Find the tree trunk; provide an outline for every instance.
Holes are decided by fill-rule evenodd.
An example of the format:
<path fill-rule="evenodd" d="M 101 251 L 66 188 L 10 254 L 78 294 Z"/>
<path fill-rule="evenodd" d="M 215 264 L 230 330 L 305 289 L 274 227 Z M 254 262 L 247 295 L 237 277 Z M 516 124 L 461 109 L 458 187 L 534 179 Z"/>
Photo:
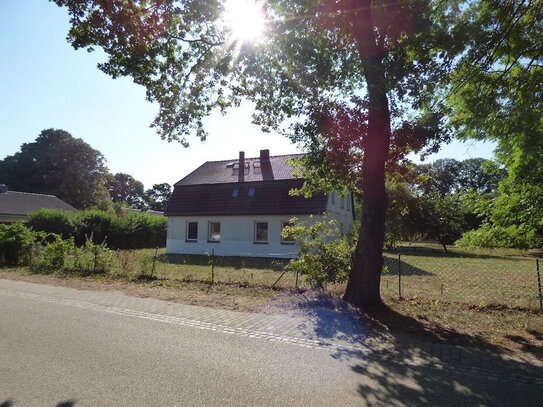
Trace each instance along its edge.
<path fill-rule="evenodd" d="M 384 241 L 386 208 L 387 204 L 385 189 L 385 165 L 388 155 L 391 133 L 390 115 L 387 96 L 383 62 L 384 51 L 381 46 L 377 44 L 371 13 L 371 1 L 367 0 L 356 2 L 354 14 L 356 19 L 355 34 L 362 63 L 368 91 L 369 106 L 368 111 L 368 131 L 363 143 L 364 153 L 362 172 L 362 210 L 360 234 L 355 252 L 354 264 L 350 274 L 344 299 L 357 306 L 381 304 L 380 289 L 380 283 L 383 261 L 382 257 Z"/>

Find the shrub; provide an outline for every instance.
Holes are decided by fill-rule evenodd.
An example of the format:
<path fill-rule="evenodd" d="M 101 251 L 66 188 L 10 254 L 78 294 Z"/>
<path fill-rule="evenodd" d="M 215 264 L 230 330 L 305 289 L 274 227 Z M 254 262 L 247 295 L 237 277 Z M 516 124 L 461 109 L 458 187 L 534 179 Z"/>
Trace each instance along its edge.
<path fill-rule="evenodd" d="M 353 247 L 353 243 L 346 240 L 339 232 L 334 221 L 323 221 L 306 226 L 297 224 L 284 229 L 283 234 L 293 236 L 299 246 L 299 256 L 288 263 L 287 268 L 307 276 L 307 280 L 314 288 L 323 288 L 329 283 L 340 283 L 346 281 L 352 263 Z"/>
<path fill-rule="evenodd" d="M 53 241 L 46 243 L 43 249 L 41 261 L 38 262 L 33 265 L 33 269 L 42 272 L 48 272 L 61 271 L 65 269 L 67 265 L 70 256 L 73 252 L 75 248 L 74 238 L 64 239 L 57 235 Z"/>
<path fill-rule="evenodd" d="M 92 237 L 88 237 L 83 246 L 74 248 L 73 255 L 73 263 L 70 270 L 86 274 L 99 274 L 109 272 L 114 264 L 112 251 L 108 249 L 105 243 L 97 244 L 93 242 Z"/>
<path fill-rule="evenodd" d="M 538 242 L 536 231 L 524 225 L 512 225 L 507 227 L 484 224 L 481 228 L 464 233 L 460 239 L 455 243 L 461 246 L 488 248 L 508 248 L 527 249 L 537 247 L 540 242 Z"/>
<path fill-rule="evenodd" d="M 0 224 L 0 265 L 26 265 L 30 264 L 32 256 L 32 248 L 44 235 L 37 233 L 26 227 L 21 223 L 15 223 L 10 225 Z"/>
<path fill-rule="evenodd" d="M 80 246 L 86 244 L 88 238 L 92 236 L 92 241 L 98 245 L 105 243 L 110 249 L 134 249 L 160 247 L 164 247 L 166 242 L 167 218 L 143 213 L 135 213 L 127 212 L 118 216 L 114 213 L 96 210 L 88 210 L 75 213 L 57 210 L 39 210 L 31 213 L 28 224 L 33 230 L 59 234 L 65 239 L 73 237 L 76 244 Z"/>
<path fill-rule="evenodd" d="M 26 223 L 31 228 L 35 231 L 39 231 L 56 234 L 66 239 L 72 237 L 76 238 L 78 236 L 80 228 L 78 217 L 78 213 L 74 212 L 50 209 L 39 209 L 31 213 Z"/>
<path fill-rule="evenodd" d="M 115 233 L 115 220 L 116 216 L 114 213 L 97 210 L 88 210 L 79 212 L 77 216 L 79 225 L 79 229 L 76 238 L 77 245 L 85 244 L 90 237 L 95 243 L 100 244 L 108 241 L 111 236 Z"/>
<path fill-rule="evenodd" d="M 113 257 L 111 252 L 104 243 L 100 244 L 95 244 L 90 236 L 81 247 L 77 247 L 73 237 L 64 240 L 57 235 L 53 240 L 45 244 L 42 253 L 41 260 L 33 264 L 32 268 L 36 271 L 49 273 L 54 272 L 78 272 L 86 275 L 90 274 L 105 273 L 110 270 L 113 264 Z"/>

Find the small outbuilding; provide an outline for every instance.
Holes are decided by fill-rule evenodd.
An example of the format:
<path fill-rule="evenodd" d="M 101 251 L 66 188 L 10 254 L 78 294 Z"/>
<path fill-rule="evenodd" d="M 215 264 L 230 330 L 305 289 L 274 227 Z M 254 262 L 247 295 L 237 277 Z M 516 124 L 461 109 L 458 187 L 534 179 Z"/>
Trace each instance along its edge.
<path fill-rule="evenodd" d="M 260 157 L 246 158 L 244 152 L 240 152 L 238 159 L 206 162 L 174 185 L 174 190 L 164 213 L 168 218 L 167 243 L 167 252 L 181 254 L 209 254 L 213 250 L 216 255 L 229 256 L 292 258 L 297 254 L 296 242 L 281 234 L 283 228 L 289 225 L 289 220 L 294 217 L 303 222 L 310 222 L 320 219 L 326 211 L 329 219 L 334 219 L 342 230 L 346 232 L 352 228 L 353 218 L 352 197 L 350 193 L 341 196 L 337 193 L 315 195 L 309 198 L 290 195 L 290 191 L 301 187 L 305 181 L 295 175 L 297 169 L 293 163 L 300 155 L 269 156 L 269 150 L 260 150 Z"/>
<path fill-rule="evenodd" d="M 44 208 L 49 209 L 57 209 L 69 211 L 78 211 L 75 208 L 53 195 L 49 195 L 23 192 L 9 191 L 5 185 L 0 185 L 0 223 L 13 223 L 21 221 L 26 221 L 30 213 L 35 210 Z"/>

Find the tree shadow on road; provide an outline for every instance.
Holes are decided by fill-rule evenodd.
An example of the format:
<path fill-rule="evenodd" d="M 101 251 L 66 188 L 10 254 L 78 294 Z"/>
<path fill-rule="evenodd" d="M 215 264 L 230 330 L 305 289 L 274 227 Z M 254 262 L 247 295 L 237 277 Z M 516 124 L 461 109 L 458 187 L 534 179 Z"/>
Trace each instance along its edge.
<path fill-rule="evenodd" d="M 349 362 L 352 370 L 360 374 L 360 384 L 357 390 L 365 404 L 386 406 L 405 405 L 464 406 L 479 405 L 503 406 L 520 405 L 525 406 L 538 405 L 543 399 L 543 366 L 535 362 L 541 355 L 540 350 L 531 354 L 514 354 L 489 343 L 481 336 L 469 335 L 436 324 L 429 326 L 384 306 L 367 309 L 362 312 L 349 306 L 340 299 L 325 292 L 308 292 L 296 297 L 297 315 L 303 314 L 305 323 L 299 328 L 306 338 L 321 342 L 340 343 L 344 345 L 333 349 L 330 356 Z"/>

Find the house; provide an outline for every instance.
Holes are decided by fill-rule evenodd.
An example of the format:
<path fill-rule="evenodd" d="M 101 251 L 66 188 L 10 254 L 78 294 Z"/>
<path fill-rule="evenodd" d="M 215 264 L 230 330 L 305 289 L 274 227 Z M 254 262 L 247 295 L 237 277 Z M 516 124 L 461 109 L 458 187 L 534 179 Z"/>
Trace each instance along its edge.
<path fill-rule="evenodd" d="M 314 221 L 327 212 L 330 219 L 335 219 L 344 231 L 350 230 L 353 221 L 352 198 L 350 194 L 342 198 L 336 193 L 317 195 L 309 198 L 288 195 L 290 190 L 301 187 L 305 181 L 293 175 L 297 169 L 290 162 L 301 155 L 269 156 L 269 150 L 261 150 L 258 158 L 245 158 L 244 152 L 239 152 L 239 159 L 206 162 L 174 185 L 174 190 L 164 213 L 168 218 L 167 252 L 185 254 L 209 254 L 213 250 L 216 255 L 258 257 L 293 258 L 298 250 L 293 240 L 281 236 L 282 229 L 289 224 L 289 220 L 294 217 L 307 222 Z"/>
<path fill-rule="evenodd" d="M 1 184 L 0 187 L 0 223 L 12 223 L 20 221 L 25 221 L 30 213 L 35 210 L 44 208 L 51 209 L 58 209 L 70 211 L 76 211 L 75 208 L 53 195 L 48 195 L 13 191 L 9 191 L 5 185 Z"/>

